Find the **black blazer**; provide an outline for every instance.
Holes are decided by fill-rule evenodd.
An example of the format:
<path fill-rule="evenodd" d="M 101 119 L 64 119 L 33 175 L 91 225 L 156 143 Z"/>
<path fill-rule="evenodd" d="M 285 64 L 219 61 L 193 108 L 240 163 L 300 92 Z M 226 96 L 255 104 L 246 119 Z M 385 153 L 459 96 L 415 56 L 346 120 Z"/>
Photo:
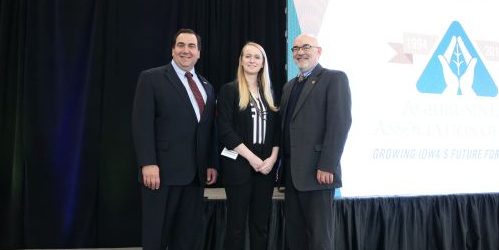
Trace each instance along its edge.
<path fill-rule="evenodd" d="M 221 144 L 221 148 L 233 149 L 243 142 L 248 148 L 254 152 L 252 139 L 253 133 L 251 110 L 249 107 L 244 110 L 239 110 L 239 99 L 238 84 L 236 80 L 228 83 L 221 87 L 218 98 L 217 106 L 218 110 L 218 124 L 219 140 Z M 221 173 L 224 185 L 237 185 L 246 182 L 255 172 L 244 157 L 238 156 L 236 160 L 231 159 L 224 156 L 220 156 L 220 161 L 222 168 Z M 261 159 L 264 160 L 270 156 L 272 152 L 272 148 L 279 145 L 280 127 L 280 121 L 278 113 L 269 109 L 268 104 L 264 101 L 267 110 L 266 131 L 265 139 L 262 152 Z M 269 178 L 274 178 L 276 166 L 274 166 L 273 171 L 268 174 Z"/>
<path fill-rule="evenodd" d="M 198 74 L 207 95 L 206 105 L 200 122 L 198 122 L 187 92 L 181 81 L 178 77 L 172 65 L 162 66 L 144 71 L 140 74 L 134 100 L 132 120 L 132 130 L 138 166 L 157 164 L 160 168 L 160 178 L 161 184 L 172 185 L 185 185 L 192 182 L 197 173 L 201 184 L 206 181 L 206 169 L 212 165 L 213 127 L 215 101 L 213 87 L 202 77 Z"/>

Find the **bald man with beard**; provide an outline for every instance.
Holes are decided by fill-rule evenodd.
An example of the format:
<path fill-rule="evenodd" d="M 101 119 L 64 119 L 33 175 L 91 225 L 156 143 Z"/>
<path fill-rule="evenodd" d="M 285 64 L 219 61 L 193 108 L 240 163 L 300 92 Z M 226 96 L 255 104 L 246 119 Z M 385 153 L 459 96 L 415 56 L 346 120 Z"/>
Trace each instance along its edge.
<path fill-rule="evenodd" d="M 281 102 L 283 143 L 283 168 L 285 179 L 285 226 L 287 247 L 292 250 L 333 250 L 333 238 L 332 206 L 335 188 L 342 187 L 340 160 L 351 124 L 351 98 L 348 78 L 343 71 L 325 69 L 318 63 L 322 50 L 314 36 L 307 34 L 301 34 L 294 41 L 292 49 L 294 61 L 301 73 L 284 86 Z"/>

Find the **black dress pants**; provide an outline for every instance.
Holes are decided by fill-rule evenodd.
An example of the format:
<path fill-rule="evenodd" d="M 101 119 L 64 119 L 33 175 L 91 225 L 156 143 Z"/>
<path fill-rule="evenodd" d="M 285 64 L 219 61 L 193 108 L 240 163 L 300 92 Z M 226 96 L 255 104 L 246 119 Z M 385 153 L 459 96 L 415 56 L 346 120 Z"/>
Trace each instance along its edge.
<path fill-rule="evenodd" d="M 191 185 L 181 186 L 161 186 L 159 190 L 151 190 L 143 186 L 142 189 L 142 242 L 144 250 L 165 250 L 168 246 L 168 250 L 196 250 L 202 248 L 203 240 L 203 228 L 204 188 L 199 185 L 199 181 L 195 177 L 195 181 Z"/>
<path fill-rule="evenodd" d="M 334 189 L 307 191 L 300 191 L 295 188 L 292 182 L 292 178 L 290 172 L 290 166 L 286 162 L 289 162 L 289 158 L 285 160 L 286 189 L 285 192 L 285 236 L 288 249 L 293 250 L 333 250 L 333 213 L 332 206 Z"/>
<path fill-rule="evenodd" d="M 272 206 L 272 197 L 274 185 L 273 179 L 271 175 L 265 175 L 258 173 L 254 173 L 250 180 L 242 185 L 226 186 L 225 189 L 227 196 L 227 226 L 225 244 L 225 250 L 234 250 L 245 249 L 246 221 L 248 222 L 250 241 L 250 249 L 259 250 L 263 250 L 267 249 L 269 220 Z"/>

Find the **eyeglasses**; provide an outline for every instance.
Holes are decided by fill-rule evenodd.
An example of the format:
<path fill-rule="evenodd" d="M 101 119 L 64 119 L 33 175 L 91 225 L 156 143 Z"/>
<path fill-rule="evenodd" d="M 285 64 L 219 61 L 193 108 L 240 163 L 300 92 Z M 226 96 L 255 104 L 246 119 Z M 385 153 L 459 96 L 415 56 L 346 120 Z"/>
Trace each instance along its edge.
<path fill-rule="evenodd" d="M 301 48 L 304 52 L 308 52 L 313 48 L 320 48 L 317 46 L 313 46 L 309 44 L 305 44 L 300 47 L 298 46 L 293 46 L 291 49 L 292 52 L 295 53 L 299 52 Z"/>

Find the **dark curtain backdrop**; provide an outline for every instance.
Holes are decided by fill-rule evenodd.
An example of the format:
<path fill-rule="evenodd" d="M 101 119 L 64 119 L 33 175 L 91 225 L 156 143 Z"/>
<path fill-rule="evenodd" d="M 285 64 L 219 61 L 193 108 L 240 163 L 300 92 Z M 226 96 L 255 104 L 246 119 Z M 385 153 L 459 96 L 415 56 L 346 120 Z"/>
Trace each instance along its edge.
<path fill-rule="evenodd" d="M 140 242 L 140 196 L 130 129 L 132 103 L 138 74 L 145 69 L 169 63 L 171 59 L 170 39 L 179 28 L 192 28 L 202 36 L 201 58 L 196 67 L 218 90 L 220 86 L 234 78 L 240 49 L 246 41 L 257 41 L 266 49 L 271 69 L 271 78 L 278 97 L 285 78 L 285 25 L 285 0 L 272 1 L 262 0 L 86 0 L 1 0 L 0 5 L 0 224 L 0 248 L 50 248 L 139 246 Z"/>

